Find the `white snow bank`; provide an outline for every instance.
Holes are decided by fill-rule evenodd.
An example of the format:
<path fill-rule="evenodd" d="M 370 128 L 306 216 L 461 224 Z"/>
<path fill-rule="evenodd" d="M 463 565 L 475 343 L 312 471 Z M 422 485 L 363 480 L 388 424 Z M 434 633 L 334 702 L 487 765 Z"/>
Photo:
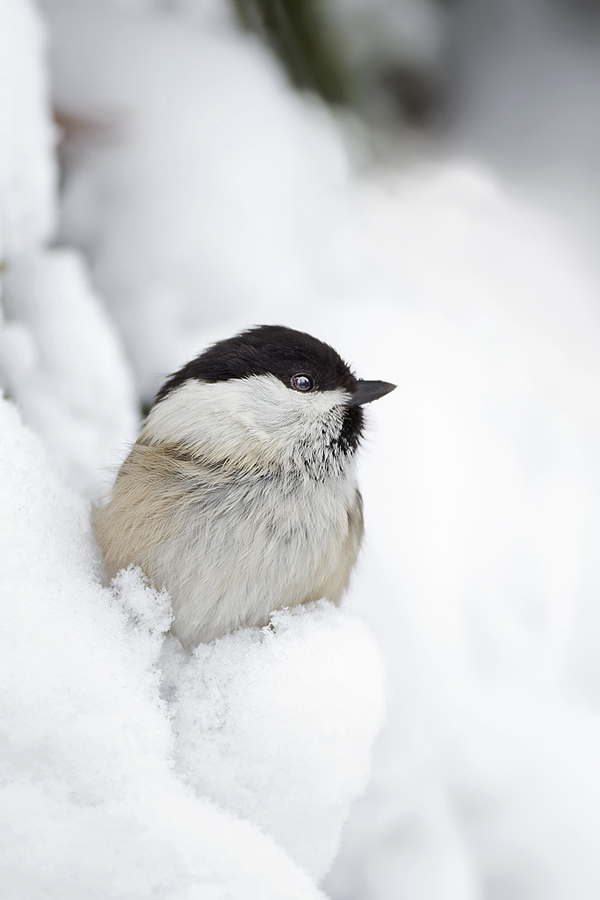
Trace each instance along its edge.
<path fill-rule="evenodd" d="M 369 637 L 352 618 L 320 606 L 301 615 L 280 613 L 273 632 L 248 631 L 205 648 L 176 675 L 170 667 L 169 691 L 176 695 L 173 712 L 178 734 L 173 744 L 168 707 L 159 698 L 160 671 L 157 662 L 171 617 L 167 598 L 156 594 L 133 572 L 121 573 L 112 592 L 100 586 L 95 575 L 97 564 L 85 503 L 67 490 L 53 474 L 36 439 L 22 425 L 11 403 L 0 401 L 0 598 L 4 621 L 0 633 L 1 809 L 2 857 L 0 880 L 2 896 L 82 900 L 87 897 L 160 898 L 315 898 L 322 896 L 284 852 L 254 826 L 219 810 L 203 796 L 194 797 L 173 772 L 173 763 L 202 794 L 213 795 L 279 831 L 297 856 L 322 867 L 329 863 L 349 801 L 364 784 L 369 744 L 381 714 L 378 656 Z M 312 837 L 285 816 L 311 821 L 319 804 L 326 820 Z M 327 843 L 327 852 L 310 845 L 310 839 Z M 363 680 L 352 671 L 355 662 L 364 667 Z M 199 754 L 210 752 L 214 770 Z"/>
<path fill-rule="evenodd" d="M 1 823 L 3 848 L 1 878 L 3 896 L 76 898 L 97 897 L 147 898 L 152 894 L 163 897 L 318 897 L 307 878 L 266 838 L 253 828 L 188 795 L 171 773 L 169 721 L 157 701 L 158 674 L 149 665 L 162 643 L 142 635 L 139 641 L 108 591 L 100 588 L 92 576 L 94 559 L 85 504 L 63 488 L 49 469 L 39 445 L 20 424 L 15 410 L 3 400 L 0 406 L 0 466 L 3 627 L 1 631 L 2 779 Z M 136 594 L 128 605 L 135 607 L 142 590 L 151 609 L 160 603 L 152 592 L 130 581 L 122 583 L 120 593 Z"/>
<path fill-rule="evenodd" d="M 172 675 L 176 673 L 172 709 L 177 769 L 201 796 L 209 796 L 222 806 L 264 827 L 317 881 L 328 871 L 339 845 L 340 832 L 351 802 L 364 790 L 369 775 L 371 746 L 382 722 L 381 666 L 379 652 L 361 621 L 323 601 L 318 604 L 279 612 L 273 616 L 272 630 L 245 629 L 196 650 L 191 661 L 183 654 L 171 662 Z"/>
<path fill-rule="evenodd" d="M 120 348 L 120 340 L 88 285 L 84 264 L 74 252 L 42 250 L 55 225 L 56 195 L 55 129 L 52 123 L 45 60 L 45 41 L 35 8 L 26 0 L 7 0 L 0 5 L 0 386 L 18 402 L 25 419 L 42 437 L 59 470 L 74 488 L 97 496 L 108 476 L 108 469 L 118 463 L 120 447 L 133 437 L 137 416 L 131 375 Z"/>
<path fill-rule="evenodd" d="M 72 10 L 53 14 L 53 67 L 57 105 L 69 114 L 100 123 L 100 129 L 70 144 L 63 202 L 62 235 L 67 242 L 85 248 L 90 255 L 93 275 L 125 336 L 145 396 L 155 393 L 163 377 L 198 351 L 197 333 L 250 308 L 264 320 L 279 316 L 283 307 L 311 296 L 311 277 L 327 266 L 336 208 L 330 185 L 343 183 L 345 168 L 339 140 L 326 113 L 294 95 L 263 47 L 234 33 L 205 33 L 188 28 L 168 17 L 133 18 Z"/>
<path fill-rule="evenodd" d="M 452 804 L 462 821 L 465 836 L 470 842 L 482 873 L 480 878 L 491 895 L 503 898 L 530 897 L 539 900 L 568 900 L 572 897 L 593 900 L 600 895 L 600 861 L 598 857 L 598 836 L 600 832 L 600 780 L 597 763 L 600 752 L 600 720 L 596 714 L 569 703 L 560 697 L 544 698 L 525 690 L 451 691 L 455 716 L 445 721 Z"/>
<path fill-rule="evenodd" d="M 561 228 L 507 197 L 494 180 L 474 167 L 461 166 L 372 181 L 358 193 L 349 257 L 358 271 L 356 302 L 344 312 L 344 346 L 364 376 L 398 380 L 399 390 L 367 412 L 376 426 L 377 456 L 366 447 L 362 478 L 366 496 L 367 533 L 396 570 L 414 609 L 439 653 L 448 656 L 474 678 L 555 691 L 569 664 L 572 616 L 586 597 L 583 587 L 598 566 L 587 551 L 600 493 L 596 448 L 600 433 L 600 326 L 594 281 Z M 386 304 L 370 304 L 370 315 L 364 315 L 367 292 L 373 285 Z M 325 315 L 327 334 L 331 336 L 333 316 Z"/>
<path fill-rule="evenodd" d="M 387 724 L 375 750 L 373 783 L 352 812 L 343 849 L 327 887 L 336 900 L 394 900 L 400 884 L 412 900 L 469 900 L 473 898 L 592 898 L 600 894 L 600 868 L 594 846 L 598 829 L 598 714 L 575 708 L 597 691 L 597 546 L 600 481 L 597 452 L 600 430 L 600 367 L 595 284 L 561 229 L 509 199 L 486 173 L 463 167 L 372 181 L 362 189 L 351 258 L 366 291 L 373 287 L 389 304 L 357 303 L 343 312 L 345 349 L 365 376 L 398 380 L 399 390 L 368 411 L 376 448 L 366 445 L 361 473 L 369 547 L 350 602 L 365 616 L 384 647 L 392 685 Z M 342 314 L 326 315 L 323 326 L 330 338 Z M 378 602 L 364 604 L 367 590 Z"/>
<path fill-rule="evenodd" d="M 2 0 L 0 7 L 0 261 L 16 252 L 28 251 L 40 245 L 49 236 L 55 221 L 55 195 L 56 164 L 53 156 L 54 130 L 51 121 L 44 57 L 45 43 L 36 9 L 29 0 Z"/>
<path fill-rule="evenodd" d="M 25 420 L 42 437 L 55 465 L 71 486 L 88 495 L 97 497 L 111 480 L 121 455 L 135 435 L 138 417 L 132 377 L 120 345 L 120 338 L 90 286 L 82 260 L 74 251 L 56 250 L 17 256 L 7 266 L 2 281 L 0 332 L 0 381 L 18 404 Z"/>

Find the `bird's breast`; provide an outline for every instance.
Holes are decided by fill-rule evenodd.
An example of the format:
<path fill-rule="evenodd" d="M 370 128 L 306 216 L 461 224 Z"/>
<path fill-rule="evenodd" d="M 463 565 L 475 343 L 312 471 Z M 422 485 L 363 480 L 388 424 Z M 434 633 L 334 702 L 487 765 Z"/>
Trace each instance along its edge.
<path fill-rule="evenodd" d="M 272 610 L 326 597 L 337 603 L 346 586 L 362 537 L 362 515 L 360 499 L 352 471 L 318 482 L 305 477 L 274 472 L 235 472 L 162 453 L 151 453 L 147 447 L 133 451 L 118 477 L 110 503 L 96 515 L 95 530 L 112 574 L 125 565 L 139 565 L 159 589 L 165 587 L 171 596 L 175 615 L 173 631 L 188 647 L 244 625 L 267 624 Z"/>

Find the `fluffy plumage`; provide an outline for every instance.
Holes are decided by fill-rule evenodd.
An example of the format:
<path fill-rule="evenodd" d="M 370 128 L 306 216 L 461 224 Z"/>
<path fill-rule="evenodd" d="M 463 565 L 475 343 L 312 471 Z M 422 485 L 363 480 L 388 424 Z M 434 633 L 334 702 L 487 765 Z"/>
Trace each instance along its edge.
<path fill-rule="evenodd" d="M 138 438 L 119 473 L 108 504 L 94 513 L 94 528 L 110 575 L 129 564 L 139 565 L 158 588 L 168 589 L 174 608 L 173 633 L 189 648 L 241 626 L 267 624 L 273 610 L 326 597 L 337 604 L 347 586 L 363 533 L 362 501 L 356 483 L 354 456 L 362 434 L 363 413 L 355 397 L 361 384 L 333 348 L 306 334 L 277 326 L 263 326 L 215 345 L 170 377 L 159 393 Z M 311 390 L 293 390 L 293 378 L 299 374 L 307 375 Z M 377 396 L 392 388 L 388 384 Z"/>

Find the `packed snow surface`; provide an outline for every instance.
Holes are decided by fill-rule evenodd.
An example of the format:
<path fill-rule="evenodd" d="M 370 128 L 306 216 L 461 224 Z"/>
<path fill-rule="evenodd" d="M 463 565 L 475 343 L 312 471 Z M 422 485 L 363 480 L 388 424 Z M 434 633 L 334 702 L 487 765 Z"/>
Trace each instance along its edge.
<path fill-rule="evenodd" d="M 167 688 L 171 697 L 177 769 L 198 793 L 262 826 L 318 881 L 327 872 L 338 848 L 341 826 L 345 820 L 349 803 L 364 789 L 369 771 L 371 744 L 380 727 L 383 709 L 377 688 L 381 678 L 379 652 L 362 623 L 323 601 L 316 605 L 275 613 L 270 630 L 245 629 L 208 645 L 200 645 L 191 661 L 174 640 L 171 649 L 176 654 L 168 670 L 173 673 L 175 683 Z"/>

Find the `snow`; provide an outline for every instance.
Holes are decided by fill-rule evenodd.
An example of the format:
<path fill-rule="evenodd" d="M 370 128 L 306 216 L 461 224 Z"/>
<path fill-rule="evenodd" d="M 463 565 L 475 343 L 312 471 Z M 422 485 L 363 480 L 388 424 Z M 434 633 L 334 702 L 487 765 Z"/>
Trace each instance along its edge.
<path fill-rule="evenodd" d="M 123 352 L 119 335 L 91 287 L 83 260 L 72 250 L 61 249 L 19 255 L 7 266 L 3 284 L 2 305 L 4 312 L 4 326 L 0 330 L 0 352 L 6 388 L 18 404 L 26 421 L 42 436 L 57 468 L 75 489 L 96 498 L 110 485 L 123 452 L 136 434 L 138 422 L 137 404 L 131 373 Z"/>
<path fill-rule="evenodd" d="M 594 681 L 591 642 L 586 655 L 579 630 L 595 605 L 588 592 L 598 567 L 590 552 L 596 536 L 599 368 L 596 348 L 598 328 L 592 274 L 556 224 L 515 203 L 480 168 L 448 167 L 384 179 L 363 189 L 358 227 L 367 232 L 359 264 L 389 302 L 364 316 L 364 301 L 343 312 L 348 352 L 368 375 L 399 380 L 393 416 L 380 405 L 369 411 L 378 447 L 366 447 L 362 472 L 369 550 L 348 601 L 367 618 L 383 647 L 393 686 L 386 725 L 375 750 L 373 782 L 351 816 L 342 853 L 325 887 L 336 898 L 394 898 L 400 883 L 412 899 L 598 896 L 600 882 L 596 853 L 599 782 L 591 759 L 598 753 L 598 722 L 595 708 L 579 709 Z M 573 677 L 572 658 L 578 658 L 578 678 Z M 369 591 L 379 602 L 364 603 Z"/>
<path fill-rule="evenodd" d="M 48 78 L 45 66 L 45 37 L 38 14 L 29 2 L 6 1 L 0 11 L 0 259 L 3 271 L 0 301 L 0 384 L 18 402 L 25 418 L 43 437 L 56 465 L 75 488 L 96 497 L 105 489 L 127 443 L 134 437 L 137 421 L 137 405 L 132 378 L 121 347 L 121 339 L 92 290 L 84 263 L 73 250 L 48 250 L 45 246 L 57 219 L 55 129 L 51 121 Z"/>
<path fill-rule="evenodd" d="M 38 203 L 20 186 L 18 165 L 0 186 L 6 227 L 0 318 L 1 381 L 25 419 L 7 399 L 0 399 L 0 517 L 2 632 L 0 827 L 3 850 L 0 878 L 2 896 L 39 897 L 206 898 L 322 898 L 315 882 L 330 868 L 350 805 L 367 783 L 371 746 L 382 721 L 382 667 L 378 649 L 365 626 L 353 616 L 319 604 L 301 614 L 280 611 L 271 631 L 250 630 L 214 643 L 193 657 L 173 652 L 174 639 L 166 637 L 171 618 L 168 596 L 157 594 L 138 571 L 121 572 L 112 586 L 103 585 L 100 559 L 90 531 L 88 497 L 98 498 L 135 432 L 138 417 L 131 370 L 113 322 L 91 284 L 84 259 L 74 249 L 48 247 L 50 215 L 57 203 L 49 180 L 45 194 L 35 171 L 53 172 L 40 33 L 31 9 L 8 6 L 7 32 L 27 32 L 21 65 L 38 79 L 36 94 L 26 80 L 10 79 L 3 87 L 24 121 L 17 138 L 34 135 L 16 161 L 29 161 Z M 15 124 L 6 113 L 1 126 Z"/>
<path fill-rule="evenodd" d="M 168 703 L 160 699 L 159 658 L 170 616 L 167 597 L 158 595 L 133 571 L 118 577 L 113 594 L 97 581 L 98 560 L 89 529 L 87 504 L 65 487 L 51 469 L 40 444 L 22 424 L 12 404 L 0 402 L 0 472 L 2 564 L 2 761 L 0 817 L 3 851 L 0 879 L 3 896 L 118 897 L 315 898 L 322 896 L 309 879 L 273 841 L 252 824 L 223 811 L 206 798 L 211 793 L 226 795 L 228 807 L 244 806 L 246 812 L 269 807 L 269 770 L 277 777 L 278 803 L 303 815 L 302 805 L 323 794 L 320 812 L 332 821 L 320 824 L 320 836 L 330 840 L 327 854 L 314 845 L 309 852 L 328 866 L 349 801 L 364 784 L 369 744 L 381 716 L 379 656 L 364 626 L 349 616 L 319 607 L 305 612 L 298 630 L 294 613 L 280 613 L 272 634 L 251 631 L 213 643 L 207 651 L 213 660 L 189 659 L 178 678 L 172 670 L 169 684 L 178 696 L 173 711 L 178 736 L 174 740 Z M 198 751 L 212 750 L 216 781 L 195 797 L 175 774 L 172 764 L 186 769 L 186 780 L 198 786 L 206 774 L 206 761 L 192 752 L 194 742 Z M 350 700 L 339 710 L 332 697 L 356 687 L 357 675 L 346 674 L 352 655 L 365 666 L 356 706 Z M 280 774 L 295 757 L 295 775 L 310 783 L 316 794 L 302 798 L 295 783 Z M 299 857 L 307 854 L 303 829 L 286 841 Z M 220 701 L 218 711 L 197 696 L 203 680 Z M 256 692 L 282 673 L 286 679 L 269 692 L 269 704 Z M 324 679 L 334 674 L 328 703 L 320 698 Z M 301 725 L 290 713 L 290 703 L 306 711 Z M 313 677 L 301 680 L 298 673 L 309 658 Z M 231 800 L 241 790 L 254 793 L 253 802 Z M 329 637 L 336 637 L 338 656 L 331 659 Z M 318 746 L 321 755 L 318 771 L 310 768 Z M 296 721 L 294 733 L 275 724 Z M 343 755 L 337 752 L 342 739 L 351 740 Z M 359 715 L 374 703 L 365 725 Z M 263 760 L 263 773 L 253 778 L 258 760 Z M 224 734 L 214 735 L 216 714 Z M 344 661 L 344 672 L 335 672 L 335 661 Z M 322 718 L 334 709 L 334 721 Z"/>
<path fill-rule="evenodd" d="M 344 156 L 332 125 L 320 108 L 293 99 L 273 61 L 256 45 L 232 33 L 203 34 L 170 20 L 70 12 L 53 17 L 53 59 L 57 106 L 71 117 L 98 123 L 104 135 L 90 147 L 84 136 L 71 143 L 64 197 L 61 237 L 90 253 L 93 275 L 126 339 L 143 395 L 150 400 L 166 374 L 198 352 L 197 333 L 251 309 L 267 320 L 281 315 L 281 309 L 300 302 L 311 293 L 311 270 L 320 271 L 327 257 L 335 199 L 331 197 L 331 181 L 344 182 Z M 237 248 L 232 266 L 230 247 Z M 157 67 L 157 58 L 170 62 Z"/>
<path fill-rule="evenodd" d="M 43 30 L 36 10 L 30 0 L 3 0 L 0 10 L 0 261 L 15 252 L 31 250 L 48 237 L 55 224 L 56 208 L 54 193 L 57 169 L 53 153 L 55 134 L 50 117 L 48 84 L 43 55 L 45 50 Z"/>
<path fill-rule="evenodd" d="M 371 745 L 381 726 L 382 715 L 380 654 L 371 635 L 359 620 L 324 602 L 275 614 L 271 630 L 245 629 L 209 645 L 200 645 L 191 661 L 181 651 L 169 668 L 176 673 L 176 684 L 167 683 L 172 711 L 178 772 L 202 796 L 209 796 L 222 807 L 261 825 L 317 882 L 326 874 L 339 847 L 340 833 L 351 802 L 365 789 L 369 775 Z"/>
<path fill-rule="evenodd" d="M 600 893 L 597 845 L 599 800 L 598 537 L 600 533 L 598 272 L 579 244 L 573 223 L 538 206 L 472 154 L 413 164 L 368 164 L 354 122 L 336 120 L 314 101 L 294 94 L 260 45 L 236 33 L 218 4 L 174 3 L 169 17 L 155 3 L 69 5 L 47 1 L 55 104 L 77 125 L 64 141 L 59 238 L 68 247 L 49 246 L 57 205 L 43 36 L 30 4 L 4 3 L 0 33 L 0 216 L 1 276 L 0 379 L 15 404 L 0 403 L 1 663 L 3 895 L 16 897 L 317 898 L 322 879 L 331 900 L 596 900 Z M 322 604 L 276 614 L 272 629 L 239 631 L 187 655 L 168 634 L 170 605 L 134 570 L 106 586 L 88 525 L 88 497 L 98 498 L 136 429 L 136 395 L 149 399 L 163 375 L 213 340 L 260 321 L 280 321 L 330 340 L 364 377 L 397 381 L 399 390 L 368 409 L 369 432 L 359 464 L 366 514 L 366 545 L 343 609 Z M 419 29 L 419 42 L 436 55 L 440 37 Z M 475 85 L 479 110 L 490 110 L 484 78 Z M 382 667 L 382 649 L 387 683 L 383 730 Z"/>

